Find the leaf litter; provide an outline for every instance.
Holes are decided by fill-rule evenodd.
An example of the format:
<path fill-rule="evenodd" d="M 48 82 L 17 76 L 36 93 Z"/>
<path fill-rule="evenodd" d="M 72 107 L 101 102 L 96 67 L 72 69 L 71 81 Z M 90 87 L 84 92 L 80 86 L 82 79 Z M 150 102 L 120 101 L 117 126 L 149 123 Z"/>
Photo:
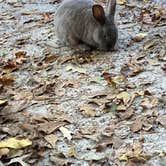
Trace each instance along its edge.
<path fill-rule="evenodd" d="M 165 160 L 160 156 L 166 151 L 160 151 L 161 146 L 166 149 L 165 140 L 165 130 L 166 126 L 165 121 L 165 102 L 164 98 L 166 89 L 165 84 L 165 9 L 163 3 L 150 3 L 150 1 L 137 1 L 134 3 L 130 1 L 117 0 L 117 21 L 119 32 L 119 50 L 114 52 L 108 52 L 108 53 L 95 51 L 89 52 L 82 52 L 71 50 L 66 47 L 59 47 L 51 52 L 44 46 L 52 40 L 56 45 L 53 22 L 53 16 L 60 1 L 49 1 L 36 6 L 37 0 L 34 3 L 13 1 L 0 1 L 0 11 L 3 7 L 3 14 L 0 18 L 3 23 L 0 27 L 2 33 L 0 53 L 0 156 L 1 163 L 7 165 L 18 163 L 23 166 L 32 165 L 56 165 L 54 164 L 63 165 L 67 164 L 80 165 L 121 165 L 124 163 L 127 165 L 147 165 L 155 160 L 158 165 Z M 106 0 L 99 0 L 95 2 L 105 5 Z M 20 15 L 23 19 L 18 19 L 15 15 Z M 4 10 L 3 5 L 9 4 Z M 7 28 L 10 22 L 11 28 Z M 155 145 L 158 150 L 156 154 Z M 159 144 L 155 144 L 159 140 Z M 147 153 L 146 149 L 150 149 Z"/>

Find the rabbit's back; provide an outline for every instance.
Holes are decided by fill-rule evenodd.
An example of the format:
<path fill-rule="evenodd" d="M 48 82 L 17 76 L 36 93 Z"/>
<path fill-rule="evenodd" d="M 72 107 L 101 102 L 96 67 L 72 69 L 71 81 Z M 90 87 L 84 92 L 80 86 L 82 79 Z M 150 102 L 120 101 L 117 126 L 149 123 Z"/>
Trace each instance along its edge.
<path fill-rule="evenodd" d="M 79 9 L 80 8 L 81 9 L 89 6 L 90 8 L 92 5 L 93 1 L 91 0 L 63 0 L 60 6 L 61 10 L 63 8 L 69 9 L 69 10 L 73 8 L 75 9 Z"/>
<path fill-rule="evenodd" d="M 55 27 L 58 37 L 64 42 L 70 43 L 72 45 L 76 45 L 82 37 L 85 29 L 87 28 L 85 26 L 87 21 L 88 24 L 90 17 L 89 17 L 91 12 L 92 2 L 91 0 L 64 0 L 60 6 L 59 7 L 55 15 Z"/>

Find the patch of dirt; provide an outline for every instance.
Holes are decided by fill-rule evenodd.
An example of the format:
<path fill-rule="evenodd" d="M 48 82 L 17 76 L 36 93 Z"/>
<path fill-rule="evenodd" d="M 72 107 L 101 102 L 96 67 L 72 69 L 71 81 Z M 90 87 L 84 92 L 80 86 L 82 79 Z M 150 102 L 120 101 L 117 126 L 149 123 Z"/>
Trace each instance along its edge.
<path fill-rule="evenodd" d="M 165 1 L 136 1 L 117 0 L 117 7 L 116 20 L 119 33 L 118 50 L 113 52 L 98 52 L 100 51 L 84 52 L 76 51 L 64 46 L 59 46 L 54 29 L 54 14 L 60 2 L 55 0 L 43 1 L 30 0 L 25 1 L 9 0 L 0 0 L 0 10 L 2 14 L 0 16 L 0 134 L 0 165 L 7 165 L 15 163 L 22 165 L 117 165 L 146 165 L 159 166 L 165 164 L 166 141 L 166 68 L 166 23 L 165 10 L 166 6 Z M 98 0 L 97 2 L 105 5 L 105 1 Z"/>

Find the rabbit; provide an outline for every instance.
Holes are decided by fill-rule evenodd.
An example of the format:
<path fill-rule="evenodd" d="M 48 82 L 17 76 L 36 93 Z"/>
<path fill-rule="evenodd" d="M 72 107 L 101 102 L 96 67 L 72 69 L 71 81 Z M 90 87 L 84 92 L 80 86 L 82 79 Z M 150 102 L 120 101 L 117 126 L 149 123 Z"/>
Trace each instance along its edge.
<path fill-rule="evenodd" d="M 58 37 L 60 41 L 72 47 L 76 47 L 83 44 L 84 45 L 91 48 L 97 48 L 100 50 L 109 50 L 113 49 L 116 43 L 118 36 L 118 31 L 116 26 L 114 22 L 114 19 L 116 7 L 116 0 L 108 0 L 107 4 L 107 8 L 106 13 L 104 10 L 102 6 L 98 4 L 94 4 L 92 0 L 64 0 L 60 5 L 57 10 L 55 14 L 55 29 Z"/>

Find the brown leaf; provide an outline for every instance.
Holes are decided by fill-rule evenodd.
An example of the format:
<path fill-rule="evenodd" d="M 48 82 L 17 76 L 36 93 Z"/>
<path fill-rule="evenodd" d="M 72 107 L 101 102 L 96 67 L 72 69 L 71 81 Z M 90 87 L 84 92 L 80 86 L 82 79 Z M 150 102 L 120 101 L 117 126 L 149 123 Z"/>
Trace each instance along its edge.
<path fill-rule="evenodd" d="M 107 85 L 111 85 L 112 81 L 112 75 L 110 73 L 104 72 L 102 75 L 102 76 L 107 83 Z"/>
<path fill-rule="evenodd" d="M 52 121 L 48 122 L 42 123 L 38 125 L 38 130 L 41 131 L 42 131 L 47 134 L 50 134 L 56 130 L 60 127 L 65 125 L 67 123 L 63 122 L 55 121 Z"/>
<path fill-rule="evenodd" d="M 129 93 L 125 92 L 127 91 L 122 91 L 124 92 L 120 92 L 117 96 L 117 99 L 121 99 L 123 101 L 124 105 L 127 105 L 130 100 L 130 96 Z"/>
<path fill-rule="evenodd" d="M 148 154 L 144 152 L 143 147 L 141 142 L 139 142 L 135 141 L 135 142 L 129 145 L 122 148 L 119 148 L 116 152 L 116 157 L 121 161 L 126 161 L 130 160 L 134 161 L 139 164 L 146 161 L 146 160 L 150 158 L 150 154 L 149 156 Z"/>
<path fill-rule="evenodd" d="M 142 102 L 141 101 L 141 106 L 144 108 L 150 109 L 156 107 L 158 103 L 158 102 L 157 98 L 152 97 L 146 98 L 148 97 L 144 98 Z"/>
<path fill-rule="evenodd" d="M 129 62 L 123 65 L 120 72 L 122 72 L 120 73 L 127 77 L 131 76 L 135 76 L 142 72 L 144 69 L 140 64 L 135 64 L 135 62 L 130 62 L 129 60 Z"/>
<path fill-rule="evenodd" d="M 69 87 L 70 88 L 78 88 L 79 86 L 79 81 L 77 80 L 72 80 L 74 79 L 71 80 L 67 79 L 69 80 L 64 81 L 66 80 L 63 81 L 63 86 L 61 87 L 65 88 Z"/>
<path fill-rule="evenodd" d="M 69 56 L 60 56 L 58 59 L 58 63 L 62 65 L 63 64 L 72 60 L 72 59 L 71 55 L 67 55 Z"/>
<path fill-rule="evenodd" d="M 15 53 L 16 58 L 25 58 L 27 53 L 28 52 L 23 51 L 19 51 Z"/>
<path fill-rule="evenodd" d="M 143 48 L 145 51 L 150 48 L 154 46 L 155 44 L 156 46 L 156 42 L 152 40 L 152 42 L 150 39 L 149 41 L 145 42 L 143 46 Z"/>
<path fill-rule="evenodd" d="M 105 72 L 101 75 L 107 83 L 107 85 L 112 85 L 113 88 L 116 88 L 116 86 L 123 82 L 125 78 L 124 77 L 123 75 L 117 75 L 116 77 L 116 75 Z"/>
<path fill-rule="evenodd" d="M 23 131 L 31 131 L 31 132 L 36 129 L 36 126 L 34 125 L 29 124 L 25 123 L 26 124 L 21 124 L 20 127 Z"/>
<path fill-rule="evenodd" d="M 11 136 L 15 136 L 19 133 L 20 129 L 20 128 L 13 125 L 12 127 L 2 127 L 0 130 L 0 132 L 6 133 Z"/>
<path fill-rule="evenodd" d="M 46 12 L 42 13 L 42 14 L 45 22 L 49 22 L 51 19 L 51 13 L 49 12 Z"/>
<path fill-rule="evenodd" d="M 165 48 L 163 48 L 159 51 L 158 58 L 159 60 L 166 61 L 166 57 L 165 54 L 166 56 L 166 52 Z"/>
<path fill-rule="evenodd" d="M 14 44 L 16 45 L 20 45 L 27 44 L 28 40 L 30 37 L 31 36 L 24 36 L 20 37 L 20 38 L 16 40 Z M 32 21 L 31 19 L 30 21 Z M 27 22 L 28 22 L 28 21 L 27 20 Z"/>
<path fill-rule="evenodd" d="M 112 124 L 111 124 L 107 127 L 106 127 L 102 133 L 102 135 L 109 137 L 113 135 L 111 134 L 113 134 L 116 127 L 116 125 Z"/>
<path fill-rule="evenodd" d="M 16 69 L 17 68 L 17 64 L 15 60 L 8 60 L 4 65 L 4 69 L 6 70 L 10 70 L 10 72 Z"/>
<path fill-rule="evenodd" d="M 118 112 L 116 115 L 119 117 L 120 117 L 121 120 L 125 120 L 128 119 L 133 115 L 134 111 L 132 108 L 127 109 L 126 111 L 122 112 Z"/>
<path fill-rule="evenodd" d="M 99 152 L 103 151 L 107 146 L 112 145 L 113 145 L 113 141 L 112 136 L 110 137 L 105 137 L 101 139 L 102 140 L 98 142 L 96 147 L 96 151 Z"/>
<path fill-rule="evenodd" d="M 1 77 L 0 78 L 0 82 L 3 86 L 7 86 L 12 84 L 14 82 L 14 78 L 10 76 L 3 76 Z"/>
<path fill-rule="evenodd" d="M 137 118 L 136 118 L 132 125 L 130 126 L 132 127 L 130 127 L 133 132 L 136 132 L 142 129 L 143 125 L 143 122 L 144 118 L 143 117 L 139 117 Z"/>
<path fill-rule="evenodd" d="M 102 91 L 100 92 L 95 93 L 97 92 L 94 93 L 96 94 L 91 94 L 93 95 L 89 98 L 99 98 L 97 99 L 102 98 L 103 98 L 107 96 L 107 92 L 106 91 Z"/>
<path fill-rule="evenodd" d="M 82 114 L 87 117 L 94 117 L 96 114 L 95 109 L 92 105 L 86 104 L 80 107 L 80 111 L 82 111 Z"/>
<path fill-rule="evenodd" d="M 165 129 L 166 127 L 166 115 L 162 115 L 158 117 L 157 120 Z"/>
<path fill-rule="evenodd" d="M 68 159 L 57 156 L 51 155 L 50 160 L 50 161 L 54 163 L 54 165 L 61 166 L 68 165 L 69 162 Z"/>
<path fill-rule="evenodd" d="M 19 110 L 19 112 L 23 110 L 29 106 L 30 105 L 28 100 L 24 99 L 26 100 L 20 100 L 16 101 L 18 100 L 12 101 L 11 100 L 10 104 L 8 104 L 5 108 L 6 111 L 14 112 L 18 112 Z"/>
<path fill-rule="evenodd" d="M 164 4 L 163 7 L 157 7 L 153 13 L 151 15 L 153 23 L 156 25 L 159 23 L 160 23 L 160 22 L 163 18 L 163 21 L 166 13 L 164 8 Z"/>
<path fill-rule="evenodd" d="M 162 69 L 166 74 L 166 65 L 165 63 L 162 67 Z"/>
<path fill-rule="evenodd" d="M 46 57 L 42 60 L 46 63 L 51 63 L 56 61 L 58 57 L 55 55 L 49 55 L 45 56 Z"/>
<path fill-rule="evenodd" d="M 51 148 L 55 148 L 55 145 L 58 139 L 58 137 L 56 135 L 52 134 L 48 135 L 47 135 L 43 138 L 53 147 Z"/>
<path fill-rule="evenodd" d="M 101 111 L 107 111 L 105 112 L 110 111 L 107 109 L 109 109 L 111 105 L 110 106 L 111 102 L 108 100 L 110 99 L 102 98 L 93 98 L 95 99 L 91 99 L 88 101 L 88 105 L 89 104 L 93 107 L 91 108 L 95 108 L 95 110 L 98 109 Z"/>

